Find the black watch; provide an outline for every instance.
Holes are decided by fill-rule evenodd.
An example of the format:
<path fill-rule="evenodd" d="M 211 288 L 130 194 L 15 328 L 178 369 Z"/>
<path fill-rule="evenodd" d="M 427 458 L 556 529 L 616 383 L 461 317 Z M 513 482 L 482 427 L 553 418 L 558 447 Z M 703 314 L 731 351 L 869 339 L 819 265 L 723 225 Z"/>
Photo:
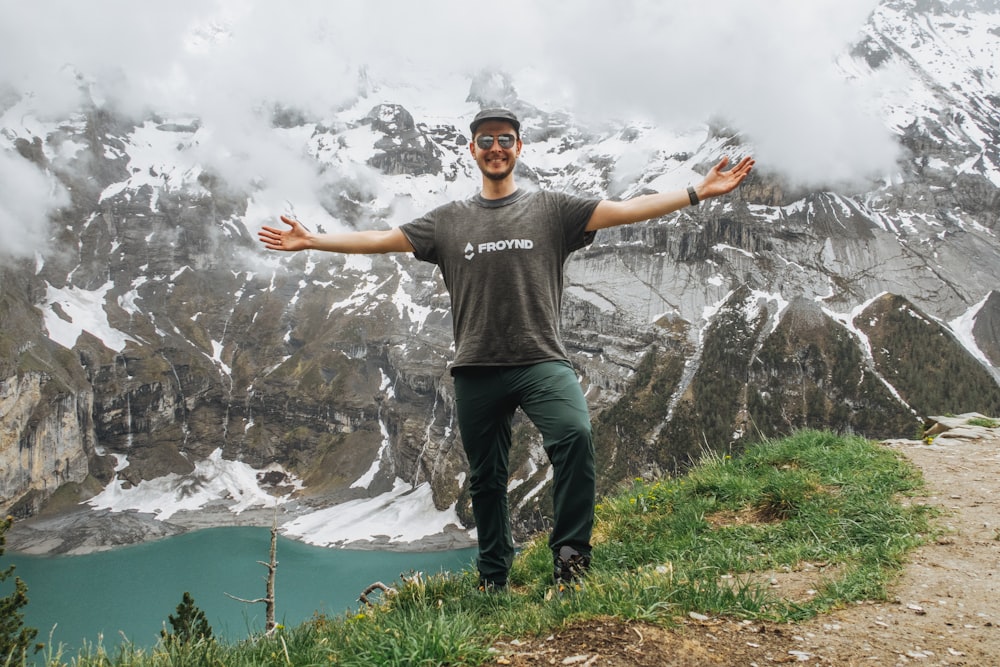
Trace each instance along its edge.
<path fill-rule="evenodd" d="M 695 188 L 692 186 L 688 186 L 687 191 L 691 205 L 697 205 L 700 201 L 697 195 Z"/>

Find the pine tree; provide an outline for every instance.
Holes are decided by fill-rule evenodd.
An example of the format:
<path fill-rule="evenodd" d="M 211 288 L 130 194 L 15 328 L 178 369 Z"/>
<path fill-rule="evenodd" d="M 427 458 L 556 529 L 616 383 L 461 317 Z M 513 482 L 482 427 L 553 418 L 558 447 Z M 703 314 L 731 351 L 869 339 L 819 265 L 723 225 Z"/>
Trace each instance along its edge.
<path fill-rule="evenodd" d="M 176 615 L 169 615 L 168 620 L 173 631 L 168 633 L 165 627 L 161 632 L 161 637 L 165 643 L 175 643 L 183 645 L 203 640 L 210 640 L 212 636 L 212 630 L 203 611 L 195 605 L 193 598 L 186 590 L 183 594 L 181 603 L 176 607 Z"/>
<path fill-rule="evenodd" d="M 18 577 L 14 577 L 14 591 L 5 597 L 0 597 L 0 664 L 6 664 L 6 660 L 19 665 L 19 658 L 25 654 L 37 635 L 37 630 L 23 625 L 23 608 L 28 604 L 27 585 Z M 0 523 L 0 557 L 5 553 L 6 533 L 13 522 L 13 518 L 9 516 Z M 16 566 L 11 565 L 0 571 L 0 585 L 12 576 Z M 42 648 L 42 644 L 35 644 L 34 649 L 35 653 Z"/>

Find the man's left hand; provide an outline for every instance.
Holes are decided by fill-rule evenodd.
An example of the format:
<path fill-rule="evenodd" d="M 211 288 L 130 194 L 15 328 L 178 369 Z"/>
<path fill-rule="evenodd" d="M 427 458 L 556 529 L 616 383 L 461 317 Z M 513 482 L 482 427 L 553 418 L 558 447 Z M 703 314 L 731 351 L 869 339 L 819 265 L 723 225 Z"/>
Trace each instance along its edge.
<path fill-rule="evenodd" d="M 741 184 L 751 171 L 755 161 L 748 155 L 728 171 L 722 171 L 729 164 L 729 157 L 724 157 L 714 166 L 710 170 L 701 183 L 695 188 L 699 199 L 705 199 L 729 193 Z"/>

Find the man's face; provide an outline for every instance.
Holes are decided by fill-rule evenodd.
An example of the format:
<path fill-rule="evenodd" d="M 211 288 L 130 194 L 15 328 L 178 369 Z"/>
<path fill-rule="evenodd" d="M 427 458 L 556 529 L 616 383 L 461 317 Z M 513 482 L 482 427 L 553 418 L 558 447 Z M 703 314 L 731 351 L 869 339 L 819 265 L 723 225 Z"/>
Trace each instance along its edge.
<path fill-rule="evenodd" d="M 518 137 L 512 146 L 505 148 L 501 145 L 500 135 L 512 135 L 517 137 L 517 133 L 514 128 L 509 122 L 489 120 L 483 123 L 478 127 L 470 145 L 470 150 L 484 176 L 492 180 L 505 180 L 513 171 L 522 147 L 522 142 Z M 493 137 L 493 142 L 489 148 L 479 148 L 477 141 L 481 137 Z"/>

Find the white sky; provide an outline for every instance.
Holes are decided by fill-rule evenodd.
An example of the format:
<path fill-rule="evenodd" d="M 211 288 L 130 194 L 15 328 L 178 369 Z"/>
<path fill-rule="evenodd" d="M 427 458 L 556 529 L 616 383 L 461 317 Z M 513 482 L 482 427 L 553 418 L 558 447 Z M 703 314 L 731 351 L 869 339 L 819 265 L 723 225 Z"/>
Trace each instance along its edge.
<path fill-rule="evenodd" d="M 206 133 L 199 158 L 240 184 L 256 177 L 291 192 L 320 185 L 315 166 L 292 154 L 267 127 L 267 109 L 278 103 L 322 117 L 354 95 L 360 68 L 367 68 L 373 80 L 413 87 L 424 81 L 454 81 L 454 110 L 467 111 L 468 75 L 492 67 L 511 73 L 522 98 L 543 108 L 563 107 L 586 121 L 639 118 L 681 130 L 719 117 L 750 139 L 759 163 L 801 182 L 829 182 L 859 174 L 891 171 L 897 150 L 889 131 L 871 114 L 870 92 L 846 82 L 833 63 L 857 38 L 876 0 L 674 1 L 647 0 L 513 1 L 499 4 L 465 0 L 362 0 L 279 2 L 228 0 L 181 0 L 155 4 L 124 1 L 0 0 L 0 116 L 15 93 L 27 96 L 40 119 L 64 119 L 80 105 L 79 80 L 86 81 L 94 98 L 130 111 L 199 118 Z M 60 201 L 47 195 L 21 205 L 7 201 L 18 182 L 34 193 L 55 189 L 30 163 L 9 154 L 0 156 L 0 231 L 7 238 L 26 217 L 42 220 Z M 35 246 L 30 237 L 12 250 Z"/>

